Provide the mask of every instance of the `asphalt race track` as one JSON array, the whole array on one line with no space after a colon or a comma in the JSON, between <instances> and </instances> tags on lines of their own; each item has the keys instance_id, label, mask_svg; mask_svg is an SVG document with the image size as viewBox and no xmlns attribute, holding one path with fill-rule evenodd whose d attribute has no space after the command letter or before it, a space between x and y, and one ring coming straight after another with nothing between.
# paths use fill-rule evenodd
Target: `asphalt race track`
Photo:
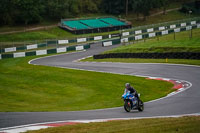
<instances>
[{"instance_id":1,"label":"asphalt race track","mask_svg":"<svg viewBox=\"0 0 200 133\"><path fill-rule=\"evenodd\" d=\"M152 102L145 103L145 109L143 112L133 111L130 113L125 112L122 107L117 108L97 110L83 111L59 112L0 112L0 128L3 128L37 123L57 121L74 120L81 120L104 119L112 118L147 117L161 116L180 115L187 114L200 113L200 67L195 66L179 65L157 64L143 64L121 63L99 63L77 62L74 61L84 57L93 55L112 48L118 46L103 47L99 44L95 44L90 47L92 48L85 51L76 53L72 53L40 58L34 60L29 63L37 65L53 66L65 68L69 68L89 70L103 72L107 72L124 74L135 75L140 75L156 77L161 77L173 79L177 79L187 81L191 83L192 87L182 92L172 96L159 100Z\"/></svg>"}]
</instances>

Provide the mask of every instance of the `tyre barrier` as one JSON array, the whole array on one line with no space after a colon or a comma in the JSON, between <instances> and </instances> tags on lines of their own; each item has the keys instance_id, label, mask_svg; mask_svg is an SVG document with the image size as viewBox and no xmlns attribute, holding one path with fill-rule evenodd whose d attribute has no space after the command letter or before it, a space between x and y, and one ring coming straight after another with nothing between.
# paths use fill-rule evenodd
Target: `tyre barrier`
<instances>
[{"instance_id":1,"label":"tyre barrier","mask_svg":"<svg viewBox=\"0 0 200 133\"><path fill-rule=\"evenodd\" d=\"M104 54L94 55L93 58L96 59L114 58L138 58L155 59L167 59L165 58L172 59L195 59L199 60L200 58L200 53L188 52L170 52L168 53L114 53Z\"/></svg>"}]
</instances>

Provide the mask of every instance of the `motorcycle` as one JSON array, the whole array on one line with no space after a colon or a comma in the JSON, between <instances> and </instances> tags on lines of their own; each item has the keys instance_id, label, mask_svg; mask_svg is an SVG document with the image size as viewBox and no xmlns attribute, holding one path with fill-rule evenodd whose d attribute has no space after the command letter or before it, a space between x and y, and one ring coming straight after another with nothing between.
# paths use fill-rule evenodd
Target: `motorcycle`
<instances>
[{"instance_id":1,"label":"motorcycle","mask_svg":"<svg viewBox=\"0 0 200 133\"><path fill-rule=\"evenodd\" d=\"M141 112L142 111L144 110L144 105L142 101L143 100L139 100L141 99L134 96L131 94L129 93L131 92L128 92L124 94L123 93L122 97L124 101L124 109L128 112L130 112L132 110L136 110L136 109ZM138 94L138 97L140 97L140 94Z\"/></svg>"}]
</instances>

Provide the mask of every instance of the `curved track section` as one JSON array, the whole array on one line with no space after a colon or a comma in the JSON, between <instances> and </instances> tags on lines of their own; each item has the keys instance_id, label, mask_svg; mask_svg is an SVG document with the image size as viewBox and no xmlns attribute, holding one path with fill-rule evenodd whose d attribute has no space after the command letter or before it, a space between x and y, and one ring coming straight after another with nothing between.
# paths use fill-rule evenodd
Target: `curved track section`
<instances>
[{"instance_id":1,"label":"curved track section","mask_svg":"<svg viewBox=\"0 0 200 133\"><path fill-rule=\"evenodd\" d=\"M78 59L96 54L112 48L117 46L108 47L106 48L99 45L100 44L95 44L87 51L66 54L40 58L30 61L30 64L50 66L85 70L94 71L113 73L125 74L132 75L142 75L156 77L163 77L173 79L178 79L191 82L193 87L182 92L172 96L151 102L145 103L145 108L144 112L134 111L130 113L126 113L121 107L116 108L97 110L82 111L60 112L20 112L0 113L0 128L30 124L36 123L57 121L76 120L87 120L100 119L117 118L150 117L165 116L178 115L198 113L200 112L200 105L199 107L200 99L200 67L192 66L180 65L158 64L143 64L121 63L100 63L78 62L72 62Z\"/></svg>"}]
</instances>

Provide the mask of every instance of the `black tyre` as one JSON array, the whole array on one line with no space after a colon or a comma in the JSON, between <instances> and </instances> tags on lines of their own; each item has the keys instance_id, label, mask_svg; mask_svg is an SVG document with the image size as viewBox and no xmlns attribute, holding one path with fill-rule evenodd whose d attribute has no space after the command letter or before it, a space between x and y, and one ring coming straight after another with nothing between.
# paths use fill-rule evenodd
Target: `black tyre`
<instances>
[{"instance_id":1,"label":"black tyre","mask_svg":"<svg viewBox=\"0 0 200 133\"><path fill-rule=\"evenodd\" d=\"M124 109L128 112L132 111L131 110L131 105L130 101L126 100L125 99L124 105Z\"/></svg>"},{"instance_id":2,"label":"black tyre","mask_svg":"<svg viewBox=\"0 0 200 133\"><path fill-rule=\"evenodd\" d=\"M144 110L144 105L142 101L140 99L138 102L138 111L140 111L140 112Z\"/></svg>"}]
</instances>

